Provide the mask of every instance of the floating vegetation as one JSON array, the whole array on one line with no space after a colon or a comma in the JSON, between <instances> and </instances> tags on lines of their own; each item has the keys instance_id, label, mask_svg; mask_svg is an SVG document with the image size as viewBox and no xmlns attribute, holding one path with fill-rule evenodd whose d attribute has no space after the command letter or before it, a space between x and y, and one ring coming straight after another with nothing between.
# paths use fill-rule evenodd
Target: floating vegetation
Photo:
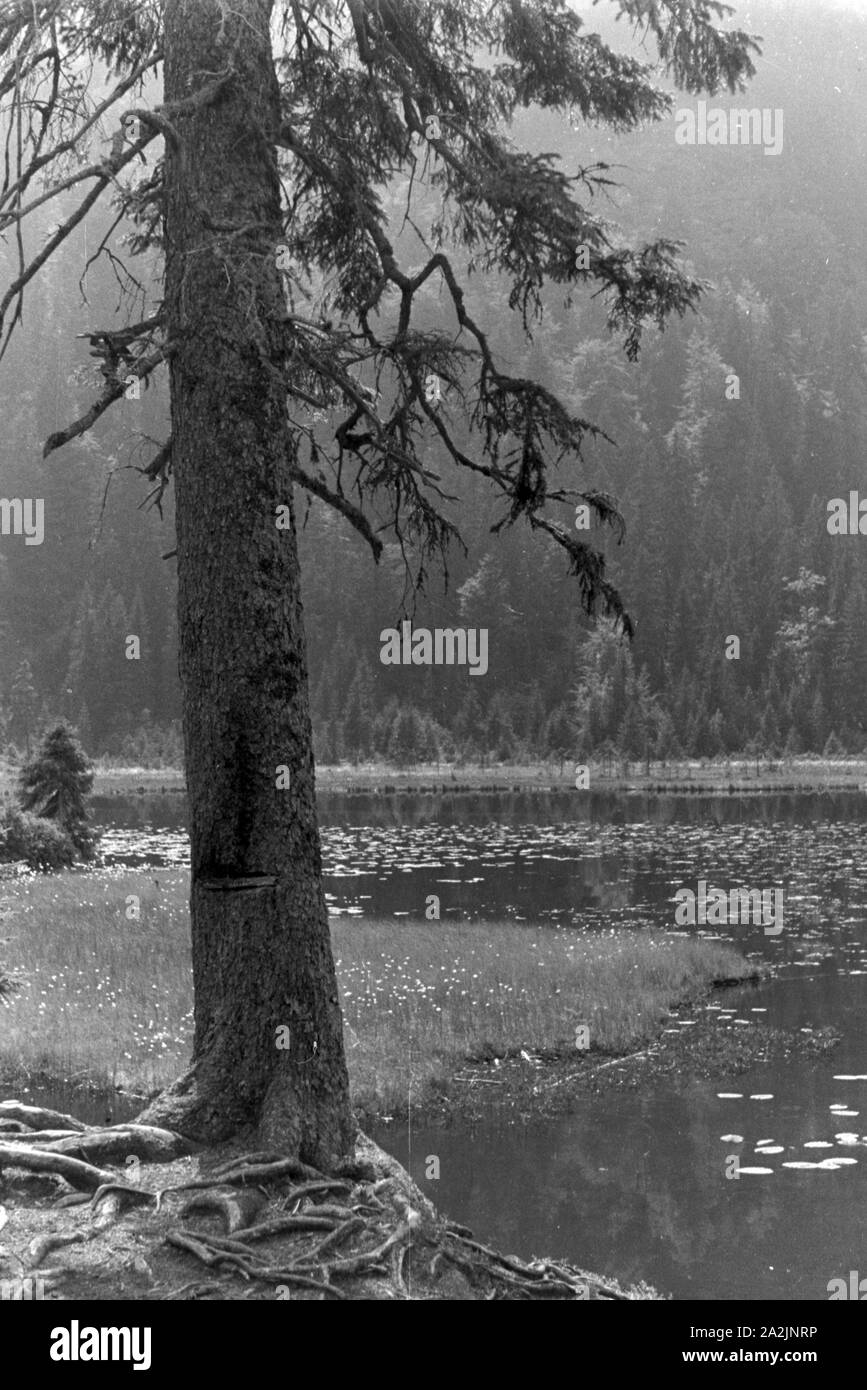
<instances>
[{"instance_id":1,"label":"floating vegetation","mask_svg":"<svg viewBox=\"0 0 867 1390\"><path fill-rule=\"evenodd\" d=\"M749 822L701 817L702 806L688 807L698 818L662 822L647 818L620 824L587 820L533 824L547 803L545 797L503 795L447 803L449 815L463 817L459 822L436 813L437 797L374 798L362 808L369 824L329 824L326 813L322 830L323 861L330 914L383 916L396 911L414 913L435 882L442 891L444 915L505 920L524 917L529 896L532 922L596 931L622 926L670 930L674 924L672 893L713 871L715 882L726 891L747 883L779 884L785 891L784 931L779 939L767 939L761 930L733 924L721 936L771 956L781 972L819 973L832 958L844 975L863 975L867 965L863 931L867 907L867 825L863 818L796 824L756 818ZM141 824L103 827L100 849L106 865L181 867L189 862L188 837L182 827Z\"/></svg>"}]
</instances>

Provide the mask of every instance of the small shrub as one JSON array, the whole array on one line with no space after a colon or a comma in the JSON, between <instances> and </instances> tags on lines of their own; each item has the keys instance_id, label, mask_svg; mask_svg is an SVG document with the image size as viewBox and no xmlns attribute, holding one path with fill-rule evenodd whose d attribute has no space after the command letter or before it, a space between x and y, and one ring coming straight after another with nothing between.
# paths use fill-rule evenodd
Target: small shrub
<instances>
[{"instance_id":1,"label":"small shrub","mask_svg":"<svg viewBox=\"0 0 867 1390\"><path fill-rule=\"evenodd\" d=\"M19 782L19 801L24 812L33 812L41 819L52 822L83 859L94 858L96 838L87 826L86 797L92 786L94 774L92 766L72 729L62 721L47 733L37 754L21 771Z\"/></svg>"},{"instance_id":2,"label":"small shrub","mask_svg":"<svg viewBox=\"0 0 867 1390\"><path fill-rule=\"evenodd\" d=\"M71 866L76 857L76 847L72 838L53 822L12 807L7 810L0 821L0 862L10 862L23 860L32 868L42 872L49 872Z\"/></svg>"}]
</instances>

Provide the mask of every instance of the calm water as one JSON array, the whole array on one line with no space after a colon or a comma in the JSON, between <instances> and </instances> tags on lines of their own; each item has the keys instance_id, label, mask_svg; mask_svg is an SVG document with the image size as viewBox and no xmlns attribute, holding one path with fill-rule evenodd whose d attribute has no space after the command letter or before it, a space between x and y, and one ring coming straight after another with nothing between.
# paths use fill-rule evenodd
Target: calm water
<instances>
[{"instance_id":1,"label":"calm water","mask_svg":"<svg viewBox=\"0 0 867 1390\"><path fill-rule=\"evenodd\" d=\"M440 1206L486 1241L525 1257L545 1252L630 1281L643 1278L677 1298L826 1299L828 1280L867 1268L867 865L864 797L856 794L722 798L519 794L322 798L323 848L331 913L422 916L427 895L440 896L442 916L543 921L592 929L622 925L674 926L674 892L704 879L713 887L783 888L784 931L774 939L752 926L706 928L779 966L779 977L767 986L721 997L710 1006L717 1028L836 1027L844 1040L824 1061L759 1066L749 1074L710 1083L666 1080L642 1090L583 1101L575 1115L526 1128L491 1120L472 1131L381 1128L376 1137L402 1160ZM103 846L109 862L159 865L188 859L182 797L103 801L94 819L112 822ZM440 1158L440 1180L425 1181L428 1156ZM726 1158L738 1153L742 1174L727 1180Z\"/></svg>"}]
</instances>

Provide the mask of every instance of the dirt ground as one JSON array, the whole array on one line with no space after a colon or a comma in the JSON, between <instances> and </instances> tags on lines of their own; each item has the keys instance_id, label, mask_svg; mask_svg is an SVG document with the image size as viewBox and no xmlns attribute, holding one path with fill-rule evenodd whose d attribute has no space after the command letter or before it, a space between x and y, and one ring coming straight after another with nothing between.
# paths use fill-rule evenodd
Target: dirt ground
<instances>
[{"instance_id":1,"label":"dirt ground","mask_svg":"<svg viewBox=\"0 0 867 1390\"><path fill-rule=\"evenodd\" d=\"M470 1232L441 1218L399 1165L361 1135L353 1175L343 1179L261 1173L266 1163L243 1162L229 1147L161 1163L142 1163L134 1169L136 1192L97 1194L78 1190L61 1176L26 1171L4 1158L0 1190L0 1280L42 1280L35 1295L60 1301L247 1300L556 1300L643 1299L659 1297L647 1285L622 1289L615 1282L558 1261L521 1261L474 1243ZM129 1168L116 1170L116 1178L129 1189ZM34 1147L22 1131L20 1151ZM180 1193L164 1190L193 1184ZM156 1194L165 1192L157 1210Z\"/></svg>"}]
</instances>

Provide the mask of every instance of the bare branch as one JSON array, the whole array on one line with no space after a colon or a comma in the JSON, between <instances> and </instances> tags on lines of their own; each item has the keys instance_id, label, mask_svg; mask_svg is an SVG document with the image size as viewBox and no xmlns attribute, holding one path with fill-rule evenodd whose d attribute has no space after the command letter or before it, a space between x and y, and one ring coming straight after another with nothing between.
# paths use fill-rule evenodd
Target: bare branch
<instances>
[{"instance_id":1,"label":"bare branch","mask_svg":"<svg viewBox=\"0 0 867 1390\"><path fill-rule=\"evenodd\" d=\"M107 388L103 394L84 415L63 429L50 435L43 448L43 457L47 457L51 452L61 447L72 439L85 433L115 401L124 396L126 388L126 382L120 382ZM173 343L160 347L148 356L137 360L131 374L142 380L147 379L158 365L169 358L174 349Z\"/></svg>"},{"instance_id":2,"label":"bare branch","mask_svg":"<svg viewBox=\"0 0 867 1390\"><path fill-rule=\"evenodd\" d=\"M383 549L382 543L374 534L368 520L361 511L344 496L329 489L323 481L308 474L296 462L290 466L291 477L309 492L318 497L336 510L348 520L369 545L375 561L378 563Z\"/></svg>"}]
</instances>

